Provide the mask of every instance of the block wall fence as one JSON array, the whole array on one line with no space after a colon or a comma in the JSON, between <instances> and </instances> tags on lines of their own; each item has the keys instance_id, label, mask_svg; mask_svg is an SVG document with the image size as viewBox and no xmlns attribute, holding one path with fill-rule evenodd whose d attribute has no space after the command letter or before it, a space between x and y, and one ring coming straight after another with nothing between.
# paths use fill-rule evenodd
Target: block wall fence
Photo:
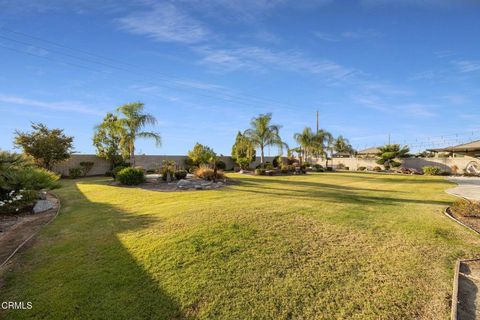
<instances>
[{"instance_id":1,"label":"block wall fence","mask_svg":"<svg viewBox=\"0 0 480 320\"><path fill-rule=\"evenodd\" d=\"M423 166L439 166L442 170L451 171L451 166L456 165L461 173L470 161L476 161L480 164L480 160L476 158L466 156L464 157L434 158L407 158L402 161L402 166L406 168L413 168L420 171ZM66 176L68 175L69 168L78 167L81 161L90 161L95 164L88 175L104 175L110 169L110 165L108 161L95 155L83 154L73 154L70 159L58 164L54 167L54 171ZM157 168L161 165L163 160L170 160L175 161L178 166L183 167L187 156L177 155L138 155L135 157L137 166L140 166L148 170ZM333 158L333 160L329 160L329 166L337 167L340 163L350 168L348 169L354 171L359 167L365 167L369 169L378 166L373 158L359 158L352 157L348 158ZM234 164L231 157L223 156L219 158L226 163L227 169L233 168ZM325 166L326 162L322 159L311 159L311 163L317 163ZM250 165L254 167L261 162L258 156L256 161ZM265 161L273 162L274 157L265 157Z\"/></svg>"}]
</instances>

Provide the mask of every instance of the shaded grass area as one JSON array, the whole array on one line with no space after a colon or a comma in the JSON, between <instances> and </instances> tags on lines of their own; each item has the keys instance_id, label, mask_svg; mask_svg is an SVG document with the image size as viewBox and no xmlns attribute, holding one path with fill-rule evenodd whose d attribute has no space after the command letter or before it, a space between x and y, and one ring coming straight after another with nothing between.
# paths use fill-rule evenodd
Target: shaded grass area
<instances>
[{"instance_id":1,"label":"shaded grass area","mask_svg":"<svg viewBox=\"0 0 480 320\"><path fill-rule=\"evenodd\" d=\"M33 310L4 312L8 318L17 319L198 319L292 319L448 319L454 260L459 257L471 257L480 249L478 237L443 216L442 211L454 199L443 192L450 185L443 178L351 173L322 173L303 176L259 177L230 174L238 183L227 188L209 191L170 193L110 186L106 178L91 178L63 182L65 187L57 191L63 202L62 214L39 235L33 246L19 257L14 268L4 274L5 284L0 293L0 300L33 301Z\"/></svg>"}]
</instances>

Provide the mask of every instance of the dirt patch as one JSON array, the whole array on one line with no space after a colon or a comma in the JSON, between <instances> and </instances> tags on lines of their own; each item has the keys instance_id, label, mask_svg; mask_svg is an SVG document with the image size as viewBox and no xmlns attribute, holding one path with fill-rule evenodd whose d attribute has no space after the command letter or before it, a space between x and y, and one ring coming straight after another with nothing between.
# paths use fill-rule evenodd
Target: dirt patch
<instances>
[{"instance_id":1,"label":"dirt patch","mask_svg":"<svg viewBox=\"0 0 480 320\"><path fill-rule=\"evenodd\" d=\"M480 233L480 218L476 217L467 217L454 212L453 210L447 209L447 214L459 221L466 226L471 228L477 232L478 233Z\"/></svg>"},{"instance_id":2,"label":"dirt patch","mask_svg":"<svg viewBox=\"0 0 480 320\"><path fill-rule=\"evenodd\" d=\"M38 231L46 224L53 219L56 214L60 204L58 199L48 193L47 198L53 205L53 208L44 212L36 214L29 214L27 213L15 215L0 215L0 266L13 253L16 248Z\"/></svg>"},{"instance_id":3,"label":"dirt patch","mask_svg":"<svg viewBox=\"0 0 480 320\"><path fill-rule=\"evenodd\" d=\"M478 302L477 298L479 294L480 282L480 260L474 260L472 261L464 261L460 262L458 277L458 301L456 319L480 319L480 307L477 302Z\"/></svg>"}]
</instances>

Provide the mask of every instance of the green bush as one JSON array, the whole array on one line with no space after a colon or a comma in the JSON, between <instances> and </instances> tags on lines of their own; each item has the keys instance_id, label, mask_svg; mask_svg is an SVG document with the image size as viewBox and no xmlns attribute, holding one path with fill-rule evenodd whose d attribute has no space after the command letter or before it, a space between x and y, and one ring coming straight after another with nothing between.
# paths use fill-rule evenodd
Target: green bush
<instances>
[{"instance_id":1,"label":"green bush","mask_svg":"<svg viewBox=\"0 0 480 320\"><path fill-rule=\"evenodd\" d=\"M375 168L374 166L372 170L376 172L378 172L382 171L381 167L377 166L375 166Z\"/></svg>"},{"instance_id":2,"label":"green bush","mask_svg":"<svg viewBox=\"0 0 480 320\"><path fill-rule=\"evenodd\" d=\"M453 213L467 217L480 217L480 203L476 201L471 201L464 199L460 199L455 201L451 207L451 209Z\"/></svg>"},{"instance_id":3,"label":"green bush","mask_svg":"<svg viewBox=\"0 0 480 320\"><path fill-rule=\"evenodd\" d=\"M185 170L179 170L175 171L174 175L177 180L185 179L187 176L187 171Z\"/></svg>"},{"instance_id":4,"label":"green bush","mask_svg":"<svg viewBox=\"0 0 480 320\"><path fill-rule=\"evenodd\" d=\"M266 175L266 170L262 168L258 168L255 170L255 174L258 175Z\"/></svg>"},{"instance_id":5,"label":"green bush","mask_svg":"<svg viewBox=\"0 0 480 320\"><path fill-rule=\"evenodd\" d=\"M361 166L357 168L357 171L365 171L367 168L365 166Z\"/></svg>"},{"instance_id":6,"label":"green bush","mask_svg":"<svg viewBox=\"0 0 480 320\"><path fill-rule=\"evenodd\" d=\"M175 161L170 160L164 160L162 163L162 167L160 168L160 172L163 181L167 181L167 178L169 174L172 180L175 176L175 168L176 164Z\"/></svg>"},{"instance_id":7,"label":"green bush","mask_svg":"<svg viewBox=\"0 0 480 320\"><path fill-rule=\"evenodd\" d=\"M54 189L60 186L58 183L59 176L45 169L36 167L30 159L23 156L7 152L0 152L0 213L16 213L24 208L33 204L34 200L38 198L38 192L42 190Z\"/></svg>"},{"instance_id":8,"label":"green bush","mask_svg":"<svg viewBox=\"0 0 480 320\"><path fill-rule=\"evenodd\" d=\"M347 167L342 163L339 163L336 167L336 169L343 170Z\"/></svg>"},{"instance_id":9,"label":"green bush","mask_svg":"<svg viewBox=\"0 0 480 320\"><path fill-rule=\"evenodd\" d=\"M115 180L117 176L120 171L126 168L128 168L128 166L125 166L122 165L114 167L112 171L111 172L112 177L113 177Z\"/></svg>"},{"instance_id":10,"label":"green bush","mask_svg":"<svg viewBox=\"0 0 480 320\"><path fill-rule=\"evenodd\" d=\"M257 168L258 169L273 170L274 168L273 164L269 162L265 162L265 163L257 165L256 169Z\"/></svg>"},{"instance_id":11,"label":"green bush","mask_svg":"<svg viewBox=\"0 0 480 320\"><path fill-rule=\"evenodd\" d=\"M80 167L73 167L68 169L69 173L69 177L72 179L75 179L81 176L83 176L84 172L82 168Z\"/></svg>"},{"instance_id":12,"label":"green bush","mask_svg":"<svg viewBox=\"0 0 480 320\"><path fill-rule=\"evenodd\" d=\"M288 165L284 164L283 163L280 167L280 172L284 174L288 173L289 171Z\"/></svg>"},{"instance_id":13,"label":"green bush","mask_svg":"<svg viewBox=\"0 0 480 320\"><path fill-rule=\"evenodd\" d=\"M94 162L88 161L83 161L79 163L79 164L82 170L83 176L88 176L86 175L90 172L94 165Z\"/></svg>"},{"instance_id":14,"label":"green bush","mask_svg":"<svg viewBox=\"0 0 480 320\"><path fill-rule=\"evenodd\" d=\"M127 185L137 185L144 182L145 180L145 175L143 169L128 167L123 169L117 173L116 178L120 183Z\"/></svg>"},{"instance_id":15,"label":"green bush","mask_svg":"<svg viewBox=\"0 0 480 320\"><path fill-rule=\"evenodd\" d=\"M272 161L272 164L274 168L276 168L281 167L281 166L283 162L282 157L280 156L275 157Z\"/></svg>"},{"instance_id":16,"label":"green bush","mask_svg":"<svg viewBox=\"0 0 480 320\"><path fill-rule=\"evenodd\" d=\"M317 172L324 172L324 169L322 165L318 164L313 164L312 167L313 170Z\"/></svg>"},{"instance_id":17,"label":"green bush","mask_svg":"<svg viewBox=\"0 0 480 320\"><path fill-rule=\"evenodd\" d=\"M217 160L216 163L217 169L221 170L225 170L226 169L226 165L224 161L220 160Z\"/></svg>"},{"instance_id":18,"label":"green bush","mask_svg":"<svg viewBox=\"0 0 480 320\"><path fill-rule=\"evenodd\" d=\"M422 166L423 173L426 175L433 175L431 176L441 175L442 173L442 171L440 167L436 166L424 166L423 168Z\"/></svg>"}]
</instances>

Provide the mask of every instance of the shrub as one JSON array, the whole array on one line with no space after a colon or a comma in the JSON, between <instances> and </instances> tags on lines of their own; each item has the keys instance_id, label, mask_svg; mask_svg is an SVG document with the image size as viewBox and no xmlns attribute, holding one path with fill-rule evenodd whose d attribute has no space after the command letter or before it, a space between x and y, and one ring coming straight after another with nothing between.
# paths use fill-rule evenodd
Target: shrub
<instances>
[{"instance_id":1,"label":"shrub","mask_svg":"<svg viewBox=\"0 0 480 320\"><path fill-rule=\"evenodd\" d=\"M266 170L262 168L258 168L255 170L255 174L258 175L266 175Z\"/></svg>"},{"instance_id":2,"label":"shrub","mask_svg":"<svg viewBox=\"0 0 480 320\"><path fill-rule=\"evenodd\" d=\"M14 213L19 211L28 206L33 204L34 200L38 198L38 191L42 190L59 188L58 182L59 176L45 169L36 167L30 159L23 156L12 153L4 152L0 152L0 213Z\"/></svg>"},{"instance_id":3,"label":"shrub","mask_svg":"<svg viewBox=\"0 0 480 320\"><path fill-rule=\"evenodd\" d=\"M74 168L69 168L69 177L73 179L75 179L83 175L84 170L80 167L72 167Z\"/></svg>"},{"instance_id":4,"label":"shrub","mask_svg":"<svg viewBox=\"0 0 480 320\"><path fill-rule=\"evenodd\" d=\"M117 166L112 169L111 173L113 178L116 179L118 173L122 170L126 168L127 168L127 166L119 165L121 166Z\"/></svg>"},{"instance_id":5,"label":"shrub","mask_svg":"<svg viewBox=\"0 0 480 320\"><path fill-rule=\"evenodd\" d=\"M312 166L312 167L315 171L320 172L324 171L323 170L323 166L319 164L315 164L313 165Z\"/></svg>"},{"instance_id":6,"label":"shrub","mask_svg":"<svg viewBox=\"0 0 480 320\"><path fill-rule=\"evenodd\" d=\"M442 173L442 171L440 167L436 166L424 166L423 168L422 166L423 173L426 175L434 175L432 176L441 175Z\"/></svg>"},{"instance_id":7,"label":"shrub","mask_svg":"<svg viewBox=\"0 0 480 320\"><path fill-rule=\"evenodd\" d=\"M177 180L185 179L187 176L187 171L185 170L179 170L175 171L174 175Z\"/></svg>"},{"instance_id":8,"label":"shrub","mask_svg":"<svg viewBox=\"0 0 480 320\"><path fill-rule=\"evenodd\" d=\"M453 213L467 217L480 217L480 203L476 201L471 201L464 199L460 199L455 201L451 207L451 209Z\"/></svg>"},{"instance_id":9,"label":"shrub","mask_svg":"<svg viewBox=\"0 0 480 320\"><path fill-rule=\"evenodd\" d=\"M88 161L83 161L79 163L79 164L82 170L83 176L88 176L86 175L90 172L94 165L94 162Z\"/></svg>"},{"instance_id":10,"label":"shrub","mask_svg":"<svg viewBox=\"0 0 480 320\"><path fill-rule=\"evenodd\" d=\"M376 166L372 168L373 171L378 172L382 171L381 167L377 166Z\"/></svg>"},{"instance_id":11,"label":"shrub","mask_svg":"<svg viewBox=\"0 0 480 320\"><path fill-rule=\"evenodd\" d=\"M257 165L256 169L274 170L274 166L269 162L265 162L267 163Z\"/></svg>"},{"instance_id":12,"label":"shrub","mask_svg":"<svg viewBox=\"0 0 480 320\"><path fill-rule=\"evenodd\" d=\"M280 168L281 173L285 174L289 172L289 166L285 164L282 164Z\"/></svg>"},{"instance_id":13,"label":"shrub","mask_svg":"<svg viewBox=\"0 0 480 320\"><path fill-rule=\"evenodd\" d=\"M306 167L304 168L308 168L311 167L311 163L306 161L302 164Z\"/></svg>"},{"instance_id":14,"label":"shrub","mask_svg":"<svg viewBox=\"0 0 480 320\"><path fill-rule=\"evenodd\" d=\"M282 158L281 156L277 156L272 160L272 164L274 168L276 168L281 167L281 166L283 162Z\"/></svg>"},{"instance_id":15,"label":"shrub","mask_svg":"<svg viewBox=\"0 0 480 320\"><path fill-rule=\"evenodd\" d=\"M123 184L128 185L137 185L144 182L145 180L145 175L143 169L128 167L123 169L117 173L116 178L119 181Z\"/></svg>"},{"instance_id":16,"label":"shrub","mask_svg":"<svg viewBox=\"0 0 480 320\"><path fill-rule=\"evenodd\" d=\"M357 168L357 171L365 171L366 169L366 167L365 166L361 166Z\"/></svg>"},{"instance_id":17,"label":"shrub","mask_svg":"<svg viewBox=\"0 0 480 320\"><path fill-rule=\"evenodd\" d=\"M224 161L220 160L218 160L217 159L216 164L217 169L221 170L225 170L226 169L226 165Z\"/></svg>"},{"instance_id":18,"label":"shrub","mask_svg":"<svg viewBox=\"0 0 480 320\"><path fill-rule=\"evenodd\" d=\"M345 169L345 165L342 163L340 163L335 167L340 170Z\"/></svg>"},{"instance_id":19,"label":"shrub","mask_svg":"<svg viewBox=\"0 0 480 320\"><path fill-rule=\"evenodd\" d=\"M202 165L196 169L194 173L196 177L206 180L224 179L224 175L222 171L217 171L216 177L213 169L207 166L203 165Z\"/></svg>"},{"instance_id":20,"label":"shrub","mask_svg":"<svg viewBox=\"0 0 480 320\"><path fill-rule=\"evenodd\" d=\"M175 163L174 161L164 160L162 163L162 167L160 168L160 172L163 181L167 181L167 178L169 174L172 180L175 176Z\"/></svg>"},{"instance_id":21,"label":"shrub","mask_svg":"<svg viewBox=\"0 0 480 320\"><path fill-rule=\"evenodd\" d=\"M146 172L148 174L155 174L156 172L156 170L154 169L147 169Z\"/></svg>"},{"instance_id":22,"label":"shrub","mask_svg":"<svg viewBox=\"0 0 480 320\"><path fill-rule=\"evenodd\" d=\"M326 171L329 172L333 172L333 167L326 167Z\"/></svg>"}]
</instances>

